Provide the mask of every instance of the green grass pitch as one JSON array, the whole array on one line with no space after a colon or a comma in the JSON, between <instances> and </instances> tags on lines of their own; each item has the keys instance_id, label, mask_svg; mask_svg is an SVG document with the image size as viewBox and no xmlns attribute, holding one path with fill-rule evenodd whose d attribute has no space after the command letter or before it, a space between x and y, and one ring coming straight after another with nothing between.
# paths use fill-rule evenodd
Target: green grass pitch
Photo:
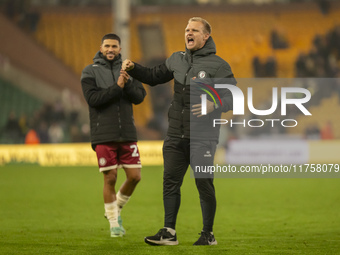
<instances>
[{"instance_id":1,"label":"green grass pitch","mask_svg":"<svg viewBox=\"0 0 340 255\"><path fill-rule=\"evenodd\" d=\"M215 179L218 206L215 222L214 233L218 242L218 246L202 247L191 246L197 239L202 226L202 222L197 191L193 179L187 174L182 187L182 203L178 217L177 232L180 245L171 247L160 247L150 246L144 243L144 236L154 234L162 227L163 221L162 190L162 167L142 167L142 179L133 196L121 213L127 233L124 238L110 238L109 233L109 225L103 216L104 212L102 196L102 176L95 167L44 167L19 164L0 167L0 254L139 254L182 254L313 254L340 254L340 179ZM118 178L119 185L125 178L124 172L120 170Z\"/></svg>"}]
</instances>

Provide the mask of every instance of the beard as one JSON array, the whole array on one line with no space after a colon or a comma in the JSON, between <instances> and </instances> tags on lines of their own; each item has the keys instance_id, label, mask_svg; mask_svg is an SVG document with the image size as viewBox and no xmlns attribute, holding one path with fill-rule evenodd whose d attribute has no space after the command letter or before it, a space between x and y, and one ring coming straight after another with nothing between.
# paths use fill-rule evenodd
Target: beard
<instances>
[{"instance_id":1,"label":"beard","mask_svg":"<svg viewBox=\"0 0 340 255\"><path fill-rule=\"evenodd\" d=\"M108 59L107 56L104 56L104 58L106 61L113 62L117 56L115 54L113 59Z\"/></svg>"}]
</instances>

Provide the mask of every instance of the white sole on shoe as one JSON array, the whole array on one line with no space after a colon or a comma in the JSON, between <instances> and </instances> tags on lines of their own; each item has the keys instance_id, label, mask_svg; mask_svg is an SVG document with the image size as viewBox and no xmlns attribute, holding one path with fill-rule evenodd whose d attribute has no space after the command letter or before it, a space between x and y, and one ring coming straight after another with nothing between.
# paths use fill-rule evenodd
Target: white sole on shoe
<instances>
[{"instance_id":1,"label":"white sole on shoe","mask_svg":"<svg viewBox=\"0 0 340 255\"><path fill-rule=\"evenodd\" d=\"M179 244L178 240L174 241L166 240L159 240L161 241L154 240L150 240L146 238L144 239L147 244L154 245L159 245L157 246L164 245L168 245L166 246L173 245L177 245Z\"/></svg>"}]
</instances>

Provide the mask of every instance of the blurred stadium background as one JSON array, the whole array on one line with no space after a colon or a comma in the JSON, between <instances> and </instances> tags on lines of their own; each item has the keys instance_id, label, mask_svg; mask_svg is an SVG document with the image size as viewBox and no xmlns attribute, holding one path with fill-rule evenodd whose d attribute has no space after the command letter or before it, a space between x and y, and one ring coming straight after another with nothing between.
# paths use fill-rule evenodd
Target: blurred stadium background
<instances>
[{"instance_id":1,"label":"blurred stadium background","mask_svg":"<svg viewBox=\"0 0 340 255\"><path fill-rule=\"evenodd\" d=\"M96 157L89 144L88 110L81 91L80 76L82 69L89 64L99 47L101 37L106 33L115 32L122 36L123 57L151 66L163 61L173 52L184 50L184 29L190 17L201 16L209 21L214 29L212 35L217 45L217 54L229 62L242 90L246 95L247 79L251 79L254 90L254 107L266 109L271 105L271 88L290 84L289 79L295 78L302 83L294 85L310 89L313 96L307 107L313 116L303 116L300 111L289 110L289 118L295 118L299 123L296 128L263 128L259 129L222 127L220 146L216 157L217 161L239 164L275 163L326 163L339 164L340 138L340 71L340 1L333 0L116 0L0 0L0 248L0 254L238 254L339 254L340 226L339 216L340 208L339 178L322 178L318 173L291 178L261 176L265 178L215 178L218 203L214 233L220 245L212 247L192 247L202 224L197 189L188 172L182 187L182 202L177 229L180 247L150 247L143 242L143 237L155 232L163 220L162 207L162 143L167 127L167 112L172 96L172 84L147 89L148 95L143 103L134 108L143 168L142 180L124 211L124 225L128 234L120 240L110 238L103 210L101 189L102 177L97 170ZM241 121L228 112L222 117ZM126 179L118 177L119 185Z\"/></svg>"},{"instance_id":2,"label":"blurred stadium background","mask_svg":"<svg viewBox=\"0 0 340 255\"><path fill-rule=\"evenodd\" d=\"M307 118L301 114L293 113L299 124L296 128L281 128L255 129L222 127L220 147L228 148L229 142L246 138L295 139L307 141L336 140L340 138L340 105L339 101L340 89L339 79L340 73L340 1L334 0L180 0L164 1L142 0L119 1L101 0L69 0L0 0L0 22L1 26L0 55L0 144L49 143L70 143L89 142L89 131L87 107L82 94L79 80L82 69L92 62L92 58L99 47L102 35L109 32L115 32L122 37L123 57L151 66L164 61L172 52L184 49L184 29L189 18L195 16L201 16L209 21L214 29L212 34L217 46L217 54L230 63L236 78L333 78L333 82L323 86L314 82L303 84L313 93L313 99L308 106L313 116ZM151 89L147 86L148 95L146 101L134 108L139 140L163 140L167 126L167 110L172 97L172 86L163 85ZM254 93L254 104L258 107L265 106L271 102L270 92L273 84L264 80ZM229 113L222 116L228 120L233 114ZM240 87L245 91L246 87Z\"/></svg>"}]
</instances>

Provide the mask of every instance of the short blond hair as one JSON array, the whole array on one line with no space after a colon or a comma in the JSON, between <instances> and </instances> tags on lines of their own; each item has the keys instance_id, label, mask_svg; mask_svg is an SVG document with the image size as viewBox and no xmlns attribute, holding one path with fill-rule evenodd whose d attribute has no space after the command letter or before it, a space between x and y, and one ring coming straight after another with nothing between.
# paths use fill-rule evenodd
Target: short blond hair
<instances>
[{"instance_id":1,"label":"short blond hair","mask_svg":"<svg viewBox=\"0 0 340 255\"><path fill-rule=\"evenodd\" d=\"M201 22L203 24L204 28L204 32L209 33L207 34L211 34L212 30L212 28L208 21L200 17L193 17L189 19L188 23L193 22L191 21Z\"/></svg>"}]
</instances>

